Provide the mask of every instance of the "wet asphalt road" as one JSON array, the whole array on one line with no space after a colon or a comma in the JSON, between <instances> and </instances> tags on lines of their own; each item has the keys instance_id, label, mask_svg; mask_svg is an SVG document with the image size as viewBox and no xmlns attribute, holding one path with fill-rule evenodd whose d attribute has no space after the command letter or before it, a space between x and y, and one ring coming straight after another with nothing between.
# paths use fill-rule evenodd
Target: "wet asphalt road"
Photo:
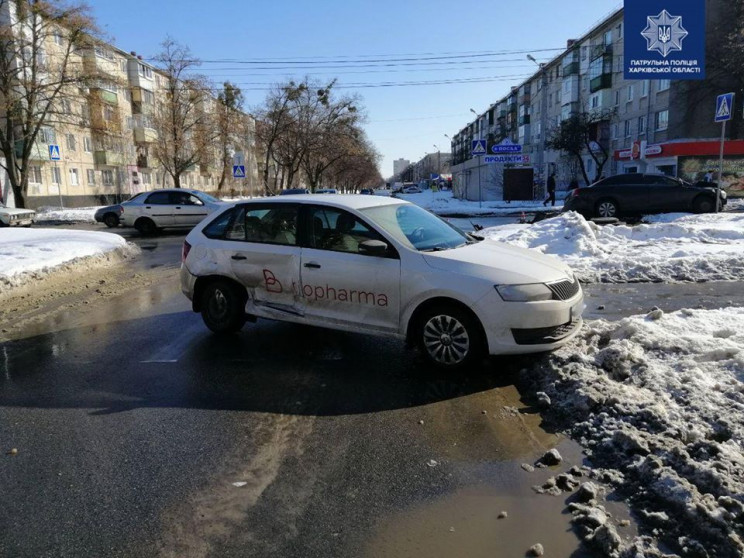
<instances>
[{"instance_id":1,"label":"wet asphalt road","mask_svg":"<svg viewBox=\"0 0 744 558\"><path fill-rule=\"evenodd\" d=\"M570 530L565 499L538 495L530 489L558 471L526 472L520 468L557 445L566 460L561 471L582 461L577 445L543 429L530 397L515 387L520 369L543 357L493 359L486 368L451 377L434 374L397 341L261 321L226 339L210 335L179 290L176 272L183 235L175 233L151 239L132 237L144 250L134 268L172 270L173 280L158 282L136 293L115 297L92 309L63 311L0 347L0 556L282 556L523 556L529 547L540 541L551 556L587 556ZM610 285L589 293L590 310L603 303L610 317L641 311L662 295L643 296L621 308L628 295ZM732 298L712 287L711 304ZM508 520L496 519L501 509L509 512Z\"/></svg>"}]
</instances>

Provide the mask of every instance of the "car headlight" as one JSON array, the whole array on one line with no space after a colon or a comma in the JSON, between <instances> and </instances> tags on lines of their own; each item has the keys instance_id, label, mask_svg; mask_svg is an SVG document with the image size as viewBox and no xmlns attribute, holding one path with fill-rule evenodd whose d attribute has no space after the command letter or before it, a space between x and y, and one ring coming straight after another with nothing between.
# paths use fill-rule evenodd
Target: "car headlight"
<instances>
[{"instance_id":1,"label":"car headlight","mask_svg":"<svg viewBox=\"0 0 744 558\"><path fill-rule=\"evenodd\" d=\"M552 291L544 284L539 283L537 284L511 285L496 285L495 288L504 301L513 302L527 302L551 300L554 297Z\"/></svg>"}]
</instances>

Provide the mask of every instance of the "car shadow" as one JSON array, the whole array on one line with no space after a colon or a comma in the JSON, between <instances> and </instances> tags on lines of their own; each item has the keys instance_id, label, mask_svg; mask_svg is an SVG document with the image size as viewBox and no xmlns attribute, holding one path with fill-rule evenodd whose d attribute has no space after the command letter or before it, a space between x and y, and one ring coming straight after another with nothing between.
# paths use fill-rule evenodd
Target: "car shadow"
<instances>
[{"instance_id":1,"label":"car shadow","mask_svg":"<svg viewBox=\"0 0 744 558\"><path fill-rule=\"evenodd\" d=\"M198 316L184 311L159 316L63 330L0 344L0 406L51 408L85 408L96 414L109 414L147 407L209 409L324 416L366 413L427 405L514 384L521 369L542 357L499 357L457 374L436 371L422 361L416 351L405 349L403 341L262 320L231 336L218 336L206 331Z\"/></svg>"}]
</instances>

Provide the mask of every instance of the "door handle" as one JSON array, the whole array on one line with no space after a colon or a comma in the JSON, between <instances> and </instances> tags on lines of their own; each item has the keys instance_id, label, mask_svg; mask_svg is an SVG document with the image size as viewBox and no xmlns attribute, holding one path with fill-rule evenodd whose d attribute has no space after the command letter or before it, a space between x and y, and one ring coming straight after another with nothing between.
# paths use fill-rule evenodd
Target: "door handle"
<instances>
[{"instance_id":1,"label":"door handle","mask_svg":"<svg viewBox=\"0 0 744 558\"><path fill-rule=\"evenodd\" d=\"M238 254L231 256L231 259L234 260L246 260L247 258L248 257L241 255Z\"/></svg>"},{"instance_id":2,"label":"door handle","mask_svg":"<svg viewBox=\"0 0 744 558\"><path fill-rule=\"evenodd\" d=\"M317 263L311 262L304 264L304 267L314 269L320 269L321 267L321 265Z\"/></svg>"},{"instance_id":3,"label":"door handle","mask_svg":"<svg viewBox=\"0 0 744 558\"><path fill-rule=\"evenodd\" d=\"M176 206L175 209L179 210L182 208L180 206Z\"/></svg>"},{"instance_id":4,"label":"door handle","mask_svg":"<svg viewBox=\"0 0 744 558\"><path fill-rule=\"evenodd\" d=\"M151 209L151 206L146 206L146 209Z\"/></svg>"}]
</instances>

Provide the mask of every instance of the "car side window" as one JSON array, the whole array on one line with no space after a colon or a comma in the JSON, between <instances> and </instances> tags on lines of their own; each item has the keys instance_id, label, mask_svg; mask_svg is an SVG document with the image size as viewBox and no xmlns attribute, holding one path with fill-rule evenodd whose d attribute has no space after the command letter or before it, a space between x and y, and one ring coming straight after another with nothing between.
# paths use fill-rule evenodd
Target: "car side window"
<instances>
[{"instance_id":1,"label":"car side window","mask_svg":"<svg viewBox=\"0 0 744 558\"><path fill-rule=\"evenodd\" d=\"M231 220L238 211L238 208L233 208L218 216L218 217L203 229L203 233L207 238L214 239L233 239L231 237L237 233L232 231ZM244 240L244 232L242 237L238 238L238 240Z\"/></svg>"},{"instance_id":2,"label":"car side window","mask_svg":"<svg viewBox=\"0 0 744 558\"><path fill-rule=\"evenodd\" d=\"M645 183L657 186L666 186L675 187L680 185L679 182L669 177L663 176L645 176Z\"/></svg>"},{"instance_id":3,"label":"car side window","mask_svg":"<svg viewBox=\"0 0 744 558\"><path fill-rule=\"evenodd\" d=\"M159 205L171 205L170 192L155 192L150 194L145 201L146 204Z\"/></svg>"},{"instance_id":4,"label":"car side window","mask_svg":"<svg viewBox=\"0 0 744 558\"><path fill-rule=\"evenodd\" d=\"M312 226L309 242L311 248L359 254L359 245L363 242L369 240L378 240L388 243L380 234L365 223L350 213L339 209L327 207L313 207L310 213L310 219Z\"/></svg>"},{"instance_id":5,"label":"car side window","mask_svg":"<svg viewBox=\"0 0 744 558\"><path fill-rule=\"evenodd\" d=\"M234 239L244 240L250 242L285 245L293 246L297 244L297 232L298 206L286 204L274 204L270 206L241 206L244 212L234 220L227 234Z\"/></svg>"}]
</instances>

